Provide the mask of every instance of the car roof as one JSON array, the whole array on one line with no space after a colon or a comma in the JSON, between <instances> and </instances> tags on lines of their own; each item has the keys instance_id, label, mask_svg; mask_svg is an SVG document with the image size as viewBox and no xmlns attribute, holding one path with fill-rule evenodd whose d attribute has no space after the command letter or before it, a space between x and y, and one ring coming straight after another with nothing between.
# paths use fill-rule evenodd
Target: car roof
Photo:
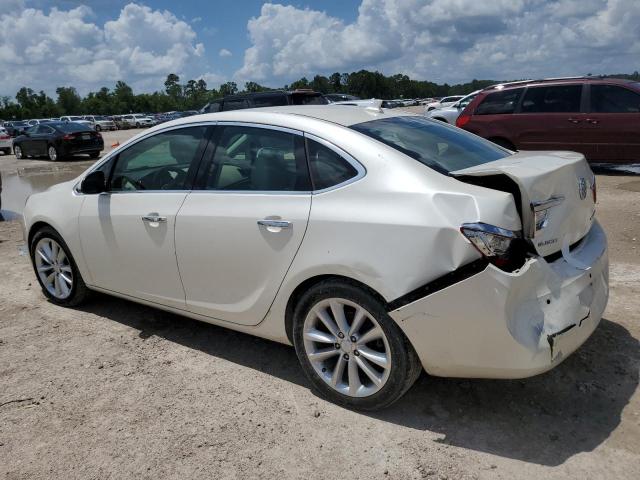
<instances>
[{"instance_id":1,"label":"car roof","mask_svg":"<svg viewBox=\"0 0 640 480\"><path fill-rule=\"evenodd\" d=\"M402 116L423 116L415 113L387 109L367 108L357 106L335 105L296 105L236 110L225 112L210 113L191 116L176 120L174 124L191 123L202 121L240 121L263 123L278 123L278 119L283 120L287 118L294 121L296 117L304 117L329 122L347 127L357 124L378 119Z\"/></svg>"},{"instance_id":2,"label":"car roof","mask_svg":"<svg viewBox=\"0 0 640 480\"><path fill-rule=\"evenodd\" d=\"M590 83L625 84L634 83L634 80L605 77L599 77L588 76L584 77L564 77L540 79L532 80L533 79L518 81L501 83L501 84L492 85L484 89L483 91L487 91L500 90L514 88L521 88L531 86L550 84L579 83Z\"/></svg>"}]
</instances>

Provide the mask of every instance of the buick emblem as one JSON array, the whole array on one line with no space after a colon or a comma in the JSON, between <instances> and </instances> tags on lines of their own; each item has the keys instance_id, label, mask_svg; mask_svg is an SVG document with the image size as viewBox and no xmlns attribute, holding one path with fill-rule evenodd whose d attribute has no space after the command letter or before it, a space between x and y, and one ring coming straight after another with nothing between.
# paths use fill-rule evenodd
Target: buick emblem
<instances>
[{"instance_id":1,"label":"buick emblem","mask_svg":"<svg viewBox=\"0 0 640 480\"><path fill-rule=\"evenodd\" d=\"M587 194L587 183L585 179L586 178L580 177L578 180L578 191L580 199L583 200L586 198Z\"/></svg>"}]
</instances>

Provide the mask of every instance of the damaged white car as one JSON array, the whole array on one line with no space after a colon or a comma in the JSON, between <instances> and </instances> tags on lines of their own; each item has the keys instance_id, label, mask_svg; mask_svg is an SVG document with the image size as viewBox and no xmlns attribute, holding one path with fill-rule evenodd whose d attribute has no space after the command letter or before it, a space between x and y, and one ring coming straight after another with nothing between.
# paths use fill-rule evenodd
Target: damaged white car
<instances>
[{"instance_id":1,"label":"damaged white car","mask_svg":"<svg viewBox=\"0 0 640 480\"><path fill-rule=\"evenodd\" d=\"M511 152L454 127L403 112L336 106L299 106L235 111L187 117L152 128L118 147L78 179L30 196L23 215L33 268L45 295L54 303L74 307L94 289L258 336L294 345L302 366L312 385L331 401L361 409L383 408L403 396L424 368L430 375L485 378L522 378L552 369L582 344L597 327L608 300L608 264L606 236L595 218L596 180L582 155L568 152Z\"/></svg>"}]
</instances>

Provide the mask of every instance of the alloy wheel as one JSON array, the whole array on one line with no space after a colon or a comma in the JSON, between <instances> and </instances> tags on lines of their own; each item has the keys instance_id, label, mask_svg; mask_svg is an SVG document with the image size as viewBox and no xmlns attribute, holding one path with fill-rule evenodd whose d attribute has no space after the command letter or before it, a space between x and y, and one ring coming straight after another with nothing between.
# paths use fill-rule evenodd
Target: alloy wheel
<instances>
[{"instance_id":1,"label":"alloy wheel","mask_svg":"<svg viewBox=\"0 0 640 480\"><path fill-rule=\"evenodd\" d=\"M58 157L56 148L54 146L50 146L48 149L48 155L50 160L52 161L56 161Z\"/></svg>"},{"instance_id":2,"label":"alloy wheel","mask_svg":"<svg viewBox=\"0 0 640 480\"><path fill-rule=\"evenodd\" d=\"M14 149L14 154L17 160L18 159L22 159L22 152L21 147L17 146L15 146Z\"/></svg>"},{"instance_id":3,"label":"alloy wheel","mask_svg":"<svg viewBox=\"0 0 640 480\"><path fill-rule=\"evenodd\" d=\"M352 397L366 397L374 394L383 388L389 377L391 369L391 353L388 341L380 325L367 310L353 302L342 298L329 298L319 302L312 307L303 323L303 337L306 356L317 374L332 388L342 394Z\"/></svg>"},{"instance_id":4,"label":"alloy wheel","mask_svg":"<svg viewBox=\"0 0 640 480\"><path fill-rule=\"evenodd\" d=\"M64 300L70 296L73 286L73 273L70 262L62 247L54 240L50 238L42 238L35 247L33 255L37 273L43 285L49 293L57 299Z\"/></svg>"}]
</instances>

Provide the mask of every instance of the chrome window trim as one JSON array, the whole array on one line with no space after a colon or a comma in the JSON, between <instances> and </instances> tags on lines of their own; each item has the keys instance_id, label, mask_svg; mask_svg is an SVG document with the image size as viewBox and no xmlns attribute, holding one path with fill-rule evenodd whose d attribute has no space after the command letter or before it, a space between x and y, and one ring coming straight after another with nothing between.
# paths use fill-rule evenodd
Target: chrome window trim
<instances>
[{"instance_id":1,"label":"chrome window trim","mask_svg":"<svg viewBox=\"0 0 640 480\"><path fill-rule=\"evenodd\" d=\"M320 137L305 132L304 134L305 138L315 141L328 148L340 156L356 170L356 175L345 181L320 190L313 190L314 195L328 192L346 186L359 180L366 175L366 168L350 154L334 144Z\"/></svg>"},{"instance_id":2,"label":"chrome window trim","mask_svg":"<svg viewBox=\"0 0 640 480\"><path fill-rule=\"evenodd\" d=\"M300 130L269 124L265 123L249 122L227 121L221 120L223 121L217 121L216 123L221 126L235 126L253 128L260 128L284 132L300 136L304 136L304 132Z\"/></svg>"}]
</instances>

